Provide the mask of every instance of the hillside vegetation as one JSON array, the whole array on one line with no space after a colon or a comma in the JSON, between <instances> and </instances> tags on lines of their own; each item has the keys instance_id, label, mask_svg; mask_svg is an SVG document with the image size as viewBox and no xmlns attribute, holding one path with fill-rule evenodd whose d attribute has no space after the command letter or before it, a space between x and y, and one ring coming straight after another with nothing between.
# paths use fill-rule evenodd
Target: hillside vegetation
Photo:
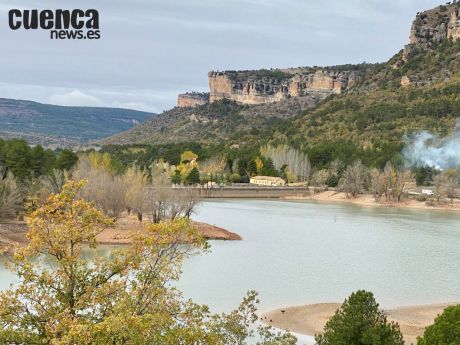
<instances>
[{"instance_id":1,"label":"hillside vegetation","mask_svg":"<svg viewBox=\"0 0 460 345\"><path fill-rule=\"evenodd\" d=\"M124 133L102 141L103 144L134 144L138 143L171 144L179 142L197 142L207 145L225 144L229 146L255 146L270 143L278 144L285 143L298 147L310 147L321 144L346 140L363 149L374 148L378 150L389 143L402 145L406 134L426 130L445 136L455 128L456 119L460 116L460 74L458 73L460 65L460 41L447 40L414 54L404 62L402 50L385 64L365 65L364 76L356 87L345 93L328 97L316 104L301 97L271 104L257 105L242 105L225 100L193 108L175 108ZM410 81L411 85L406 87L400 86L403 77Z\"/></svg>"},{"instance_id":2,"label":"hillside vegetation","mask_svg":"<svg viewBox=\"0 0 460 345\"><path fill-rule=\"evenodd\" d=\"M93 107L69 107L44 104L28 101L5 99L0 99L0 138L22 138L33 144L57 145L62 144L74 144L80 142L86 142L106 137L126 130L154 116L149 113L124 109Z\"/></svg>"}]
</instances>

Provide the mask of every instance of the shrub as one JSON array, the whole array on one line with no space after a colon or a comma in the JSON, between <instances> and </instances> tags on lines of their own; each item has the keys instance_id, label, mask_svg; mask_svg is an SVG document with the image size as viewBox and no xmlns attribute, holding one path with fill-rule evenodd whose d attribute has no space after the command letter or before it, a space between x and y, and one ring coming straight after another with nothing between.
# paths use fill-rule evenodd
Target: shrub
<instances>
[{"instance_id":1,"label":"shrub","mask_svg":"<svg viewBox=\"0 0 460 345\"><path fill-rule=\"evenodd\" d=\"M386 317L383 312L379 310L379 306L376 302L372 293L361 290L352 294L342 305L336 313L327 323L324 330L324 334L314 337L318 345L337 345L341 344L352 345L405 345L398 324L392 322L388 323Z\"/></svg>"},{"instance_id":2,"label":"shrub","mask_svg":"<svg viewBox=\"0 0 460 345\"><path fill-rule=\"evenodd\" d=\"M460 344L460 305L459 305L446 308L443 313L436 318L434 324L426 328L423 336L418 338L417 345L456 345Z\"/></svg>"}]
</instances>

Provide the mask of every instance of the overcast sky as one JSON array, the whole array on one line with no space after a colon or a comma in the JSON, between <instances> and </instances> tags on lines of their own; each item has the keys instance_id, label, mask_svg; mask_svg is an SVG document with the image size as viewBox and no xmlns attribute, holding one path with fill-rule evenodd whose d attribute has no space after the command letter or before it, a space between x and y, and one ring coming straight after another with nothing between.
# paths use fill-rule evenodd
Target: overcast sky
<instances>
[{"instance_id":1,"label":"overcast sky","mask_svg":"<svg viewBox=\"0 0 460 345\"><path fill-rule=\"evenodd\" d=\"M411 23L417 12L440 5L436 0L159 0L41 0L39 9L79 9L96 8L100 12L102 38L98 40L50 40L48 31L11 31L7 24L7 12L13 8L37 9L37 0L3 0L0 9L0 97L33 100L51 104L124 107L153 112L159 112L175 105L178 93L195 90L206 91L208 70L248 69L386 61L407 43Z\"/></svg>"}]
</instances>

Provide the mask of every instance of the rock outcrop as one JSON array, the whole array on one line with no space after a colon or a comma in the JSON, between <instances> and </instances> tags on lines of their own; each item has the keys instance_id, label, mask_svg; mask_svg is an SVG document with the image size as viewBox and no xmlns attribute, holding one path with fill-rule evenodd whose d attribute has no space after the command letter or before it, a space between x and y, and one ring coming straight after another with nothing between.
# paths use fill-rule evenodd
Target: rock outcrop
<instances>
[{"instance_id":1,"label":"rock outcrop","mask_svg":"<svg viewBox=\"0 0 460 345\"><path fill-rule=\"evenodd\" d=\"M206 104L209 102L209 93L208 93L189 92L191 93L180 94L178 97L178 106L181 107L193 107Z\"/></svg>"},{"instance_id":2,"label":"rock outcrop","mask_svg":"<svg viewBox=\"0 0 460 345\"><path fill-rule=\"evenodd\" d=\"M242 104L264 104L282 101L294 97L312 97L317 96L322 99L328 95L341 92L354 86L359 79L358 71L346 71L330 68L320 69L306 67L302 68L244 71L212 71L208 73L210 93L189 93L178 95L178 107L191 107L225 99L235 101Z\"/></svg>"},{"instance_id":3,"label":"rock outcrop","mask_svg":"<svg viewBox=\"0 0 460 345\"><path fill-rule=\"evenodd\" d=\"M313 73L310 68L306 74L303 69L299 69L279 70L266 71L262 72L256 71L249 71L235 72L231 71L223 72L219 72L213 71L208 74L210 91L210 100L211 102L223 99L227 99L246 104L261 104L281 101L293 97L300 97L319 93L324 94L341 93L342 91L354 86L358 80L358 74L353 71L339 71L320 69Z\"/></svg>"},{"instance_id":4,"label":"rock outcrop","mask_svg":"<svg viewBox=\"0 0 460 345\"><path fill-rule=\"evenodd\" d=\"M405 46L403 53L403 58L406 62L412 54L431 47L433 44L440 43L447 39L456 40L460 38L460 4L457 0L452 3L448 3L430 10L418 13L412 25L410 35L410 40L409 44Z\"/></svg>"}]
</instances>

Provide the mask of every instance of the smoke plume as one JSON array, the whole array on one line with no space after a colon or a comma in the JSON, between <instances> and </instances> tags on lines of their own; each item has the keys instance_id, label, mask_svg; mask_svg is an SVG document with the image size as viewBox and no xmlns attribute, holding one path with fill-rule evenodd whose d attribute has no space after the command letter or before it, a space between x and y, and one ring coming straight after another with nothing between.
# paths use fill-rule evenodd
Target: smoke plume
<instances>
[{"instance_id":1,"label":"smoke plume","mask_svg":"<svg viewBox=\"0 0 460 345\"><path fill-rule=\"evenodd\" d=\"M455 132L448 137L442 138L427 131L420 132L414 136L406 137L406 144L403 151L403 155L407 163L411 166L429 166L440 170L444 170L450 168L456 168L460 166L460 128L458 123Z\"/></svg>"}]
</instances>

